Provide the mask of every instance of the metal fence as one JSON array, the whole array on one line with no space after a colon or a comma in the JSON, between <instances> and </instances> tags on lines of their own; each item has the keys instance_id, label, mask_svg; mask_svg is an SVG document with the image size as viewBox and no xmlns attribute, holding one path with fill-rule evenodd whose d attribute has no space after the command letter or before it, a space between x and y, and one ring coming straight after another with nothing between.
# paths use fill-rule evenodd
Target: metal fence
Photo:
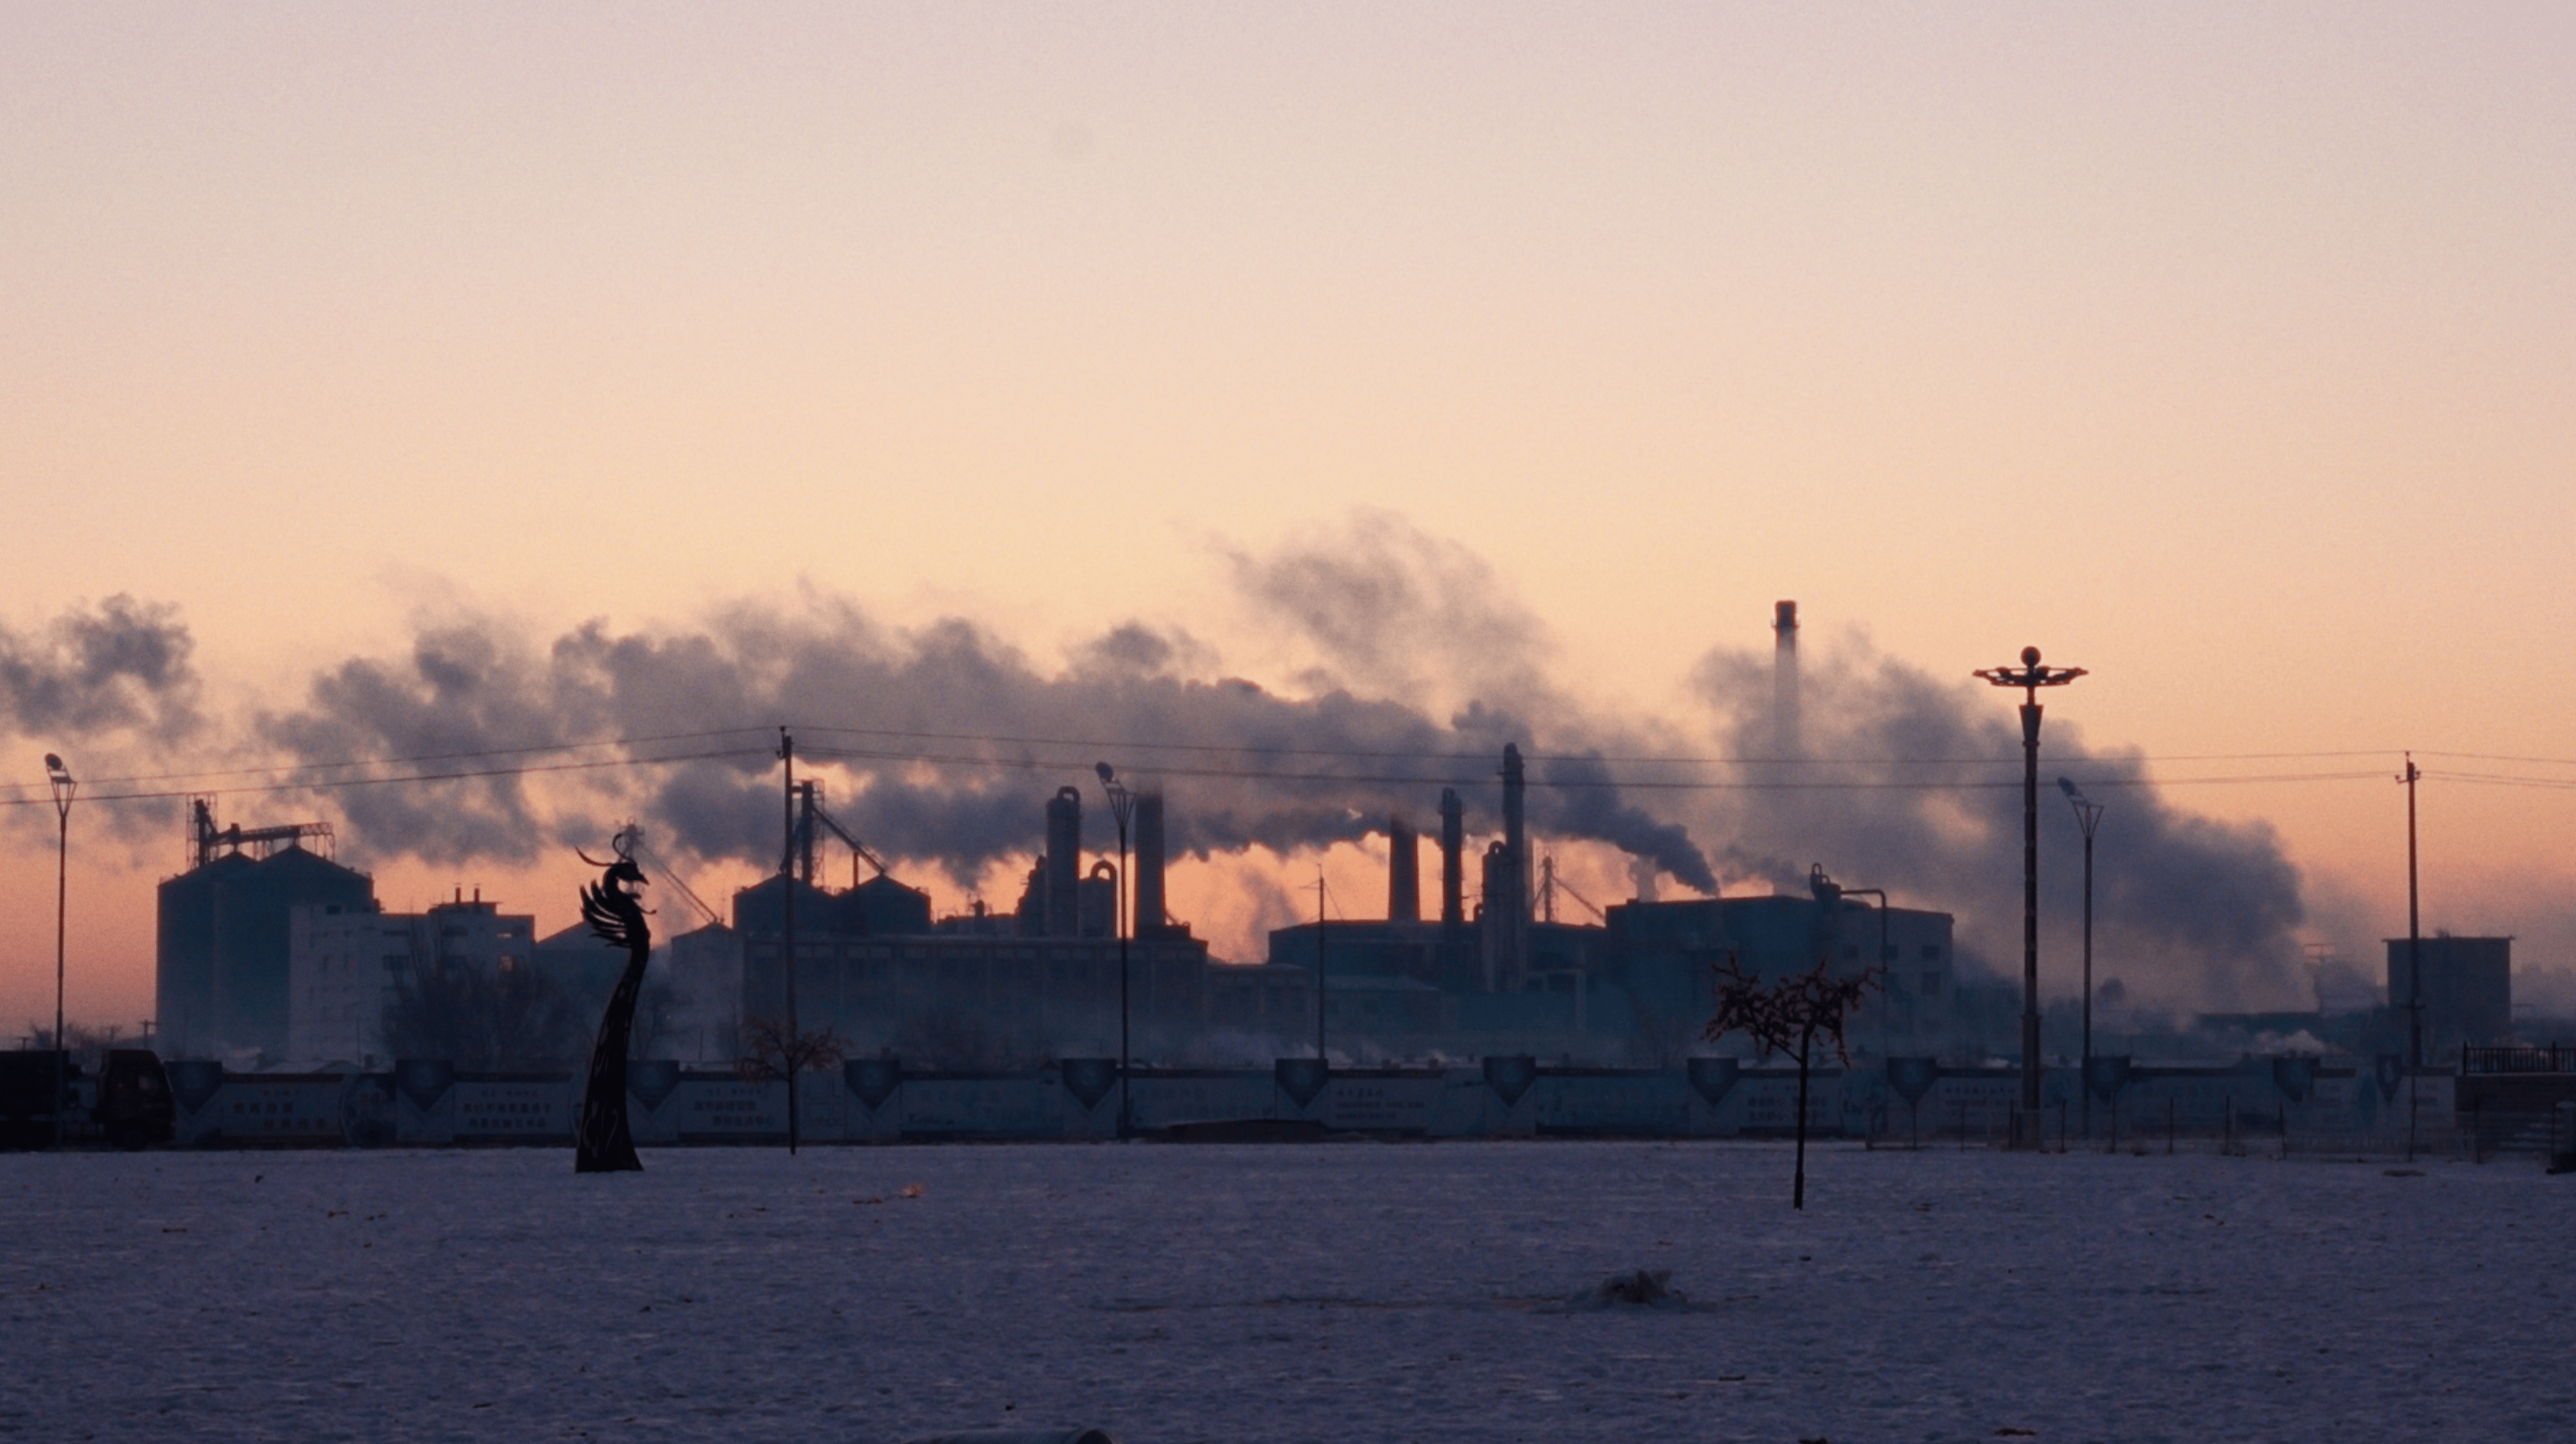
<instances>
[{"instance_id":1,"label":"metal fence","mask_svg":"<svg viewBox=\"0 0 2576 1444\"><path fill-rule=\"evenodd\" d=\"M2576 1046L2549 1045L2545 1046L2513 1046L2467 1047L2462 1050L2462 1072L2474 1075L2576 1073Z\"/></svg>"}]
</instances>

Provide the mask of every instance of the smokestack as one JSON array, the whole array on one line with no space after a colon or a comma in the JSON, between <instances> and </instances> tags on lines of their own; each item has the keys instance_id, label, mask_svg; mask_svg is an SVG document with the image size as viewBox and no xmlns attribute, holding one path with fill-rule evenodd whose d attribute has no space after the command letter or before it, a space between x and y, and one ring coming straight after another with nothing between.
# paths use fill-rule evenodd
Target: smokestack
<instances>
[{"instance_id":1,"label":"smokestack","mask_svg":"<svg viewBox=\"0 0 2576 1444\"><path fill-rule=\"evenodd\" d=\"M1461 800L1454 789L1443 789L1440 805L1441 820L1442 886L1441 921L1449 926L1464 923L1463 894L1463 825Z\"/></svg>"},{"instance_id":2,"label":"smokestack","mask_svg":"<svg viewBox=\"0 0 2576 1444\"><path fill-rule=\"evenodd\" d=\"M1490 842L1481 859L1482 906L1478 918L1478 939L1484 992L1500 992L1512 981L1508 949L1512 931L1508 925L1511 860L1508 844L1500 840Z\"/></svg>"},{"instance_id":3,"label":"smokestack","mask_svg":"<svg viewBox=\"0 0 2576 1444\"><path fill-rule=\"evenodd\" d=\"M1802 746L1797 648L1797 604L1793 599L1775 602L1775 628L1774 725L1773 751L1778 758L1798 757Z\"/></svg>"},{"instance_id":4,"label":"smokestack","mask_svg":"<svg viewBox=\"0 0 2576 1444\"><path fill-rule=\"evenodd\" d=\"M1389 817L1388 834L1390 851L1388 917L1389 921L1418 922L1420 917L1418 837L1413 828L1400 817Z\"/></svg>"},{"instance_id":5,"label":"smokestack","mask_svg":"<svg viewBox=\"0 0 2576 1444\"><path fill-rule=\"evenodd\" d=\"M1079 854L1081 846L1081 803L1079 790L1066 785L1047 804L1047 850L1044 883L1045 921L1044 935L1058 937L1079 936Z\"/></svg>"},{"instance_id":6,"label":"smokestack","mask_svg":"<svg viewBox=\"0 0 2576 1444\"><path fill-rule=\"evenodd\" d=\"M1502 989L1520 988L1526 974L1528 929L1533 915L1534 892L1533 859L1525 821L1525 774L1522 756L1516 744L1505 745L1502 776L1505 838L1489 856L1484 934L1490 973Z\"/></svg>"},{"instance_id":7,"label":"smokestack","mask_svg":"<svg viewBox=\"0 0 2576 1444\"><path fill-rule=\"evenodd\" d=\"M1157 790L1137 793L1134 811L1135 836L1134 929L1137 936L1151 936L1167 924L1164 882L1165 854L1163 797Z\"/></svg>"}]
</instances>

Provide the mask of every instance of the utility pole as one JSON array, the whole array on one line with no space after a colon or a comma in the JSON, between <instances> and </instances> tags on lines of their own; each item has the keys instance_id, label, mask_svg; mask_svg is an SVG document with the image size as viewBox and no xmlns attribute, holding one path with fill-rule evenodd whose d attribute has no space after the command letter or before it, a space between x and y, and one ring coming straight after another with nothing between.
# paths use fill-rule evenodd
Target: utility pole
<instances>
[{"instance_id":1,"label":"utility pole","mask_svg":"<svg viewBox=\"0 0 2576 1444\"><path fill-rule=\"evenodd\" d=\"M2399 779L2407 788L2409 937L2408 958L2409 990L2408 1008L2410 1029L2408 1076L2409 1115L2408 1160L2414 1157L2418 1083L2417 1075L2422 1065L2422 996L2418 867L2416 785L2421 775L2409 752L2404 754L2404 775Z\"/></svg>"},{"instance_id":2,"label":"utility pole","mask_svg":"<svg viewBox=\"0 0 2576 1444\"><path fill-rule=\"evenodd\" d=\"M2025 759L2024 818L2024 1009L2022 1019L2022 1109L2036 1130L2041 1095L2041 1027L2037 996L2038 919L2038 843L2037 798L2038 759L2043 707L2035 701L2037 688L2065 685L2086 674L2085 669L2043 667L2039 648L2032 646L2021 650L2022 667L1982 669L1973 674L1999 687L2021 687L2026 693L2020 711Z\"/></svg>"},{"instance_id":3,"label":"utility pole","mask_svg":"<svg viewBox=\"0 0 2576 1444\"><path fill-rule=\"evenodd\" d=\"M787 1077L787 1136L791 1157L798 1147L798 1073L801 1069L802 1055L796 981L796 942L795 909L797 834L797 790L793 773L793 742L789 728L781 726L779 755L784 765L784 847L779 872L782 889L782 960L785 990L785 1043L782 1060Z\"/></svg>"},{"instance_id":4,"label":"utility pole","mask_svg":"<svg viewBox=\"0 0 2576 1444\"><path fill-rule=\"evenodd\" d=\"M62 1140L65 1115L69 1112L67 1097L67 1055L65 1031L65 945L67 914L67 873L68 813L78 785L59 756L48 752L44 758L52 797L58 813L57 1003L53 1042L55 1080L52 1131L52 1142L58 1147Z\"/></svg>"},{"instance_id":5,"label":"utility pole","mask_svg":"<svg viewBox=\"0 0 2576 1444\"><path fill-rule=\"evenodd\" d=\"M2418 871L2416 784L2421 775L2408 752L2405 756L2405 773L2400 779L2407 788L2409 942L2409 995L2410 1033L2409 1070L2422 1067L2422 1000Z\"/></svg>"}]
</instances>

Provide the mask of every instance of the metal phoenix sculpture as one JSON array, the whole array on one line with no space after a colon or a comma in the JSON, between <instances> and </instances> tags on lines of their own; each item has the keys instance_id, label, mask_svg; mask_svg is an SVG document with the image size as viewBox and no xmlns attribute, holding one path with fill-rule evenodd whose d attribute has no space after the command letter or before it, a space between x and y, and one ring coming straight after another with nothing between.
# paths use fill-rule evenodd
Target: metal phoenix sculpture
<instances>
[{"instance_id":1,"label":"metal phoenix sculpture","mask_svg":"<svg viewBox=\"0 0 2576 1444\"><path fill-rule=\"evenodd\" d=\"M581 852L582 861L604 869L601 879L581 889L582 914L595 934L612 946L625 946L630 956L605 1010L590 1058L586 1086L576 1132L576 1173L641 1170L628 1118L627 1054L636 1004L651 945L650 927L636 891L647 883L632 855L632 840L622 831L613 842L615 861L603 863Z\"/></svg>"}]
</instances>

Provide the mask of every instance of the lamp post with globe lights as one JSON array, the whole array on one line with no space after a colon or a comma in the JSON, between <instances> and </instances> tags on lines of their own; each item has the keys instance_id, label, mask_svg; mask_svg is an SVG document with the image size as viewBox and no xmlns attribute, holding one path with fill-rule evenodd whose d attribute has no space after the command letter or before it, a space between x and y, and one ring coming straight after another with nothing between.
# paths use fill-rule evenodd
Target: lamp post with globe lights
<instances>
[{"instance_id":1,"label":"lamp post with globe lights","mask_svg":"<svg viewBox=\"0 0 2576 1444\"><path fill-rule=\"evenodd\" d=\"M2041 1034L2037 980L2038 938L2038 759L2043 707L2035 700L2038 689L2065 685L2087 674L2083 668L2043 666L2041 649L2030 645L2020 652L2021 666L1980 669L1973 674L1999 687L2023 688L2026 699L2019 709L2025 758L2024 857L2024 1009L2022 1019L2022 1111L2036 1129L2041 1094Z\"/></svg>"}]
</instances>

